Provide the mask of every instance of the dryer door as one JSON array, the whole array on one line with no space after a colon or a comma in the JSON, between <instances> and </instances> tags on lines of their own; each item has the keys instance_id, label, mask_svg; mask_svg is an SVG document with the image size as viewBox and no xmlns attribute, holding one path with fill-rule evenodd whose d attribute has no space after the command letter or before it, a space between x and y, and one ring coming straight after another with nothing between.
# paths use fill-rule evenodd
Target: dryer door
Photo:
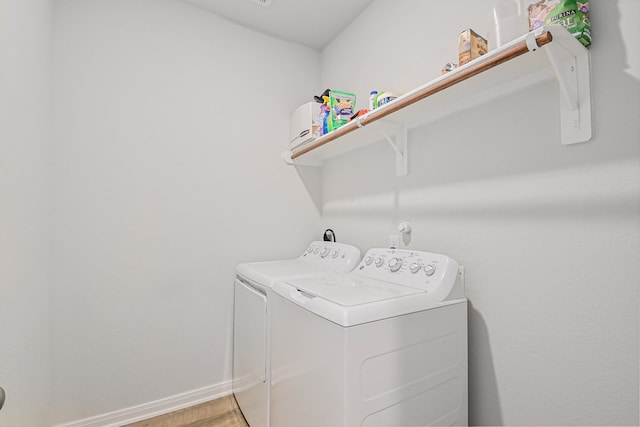
<instances>
[{"instance_id":1,"label":"dryer door","mask_svg":"<svg viewBox=\"0 0 640 427\"><path fill-rule=\"evenodd\" d=\"M257 426L267 425L268 419L268 396L266 347L267 343L267 298L263 290L235 279L234 330L233 381L233 391L240 407L245 417L251 426Z\"/></svg>"}]
</instances>

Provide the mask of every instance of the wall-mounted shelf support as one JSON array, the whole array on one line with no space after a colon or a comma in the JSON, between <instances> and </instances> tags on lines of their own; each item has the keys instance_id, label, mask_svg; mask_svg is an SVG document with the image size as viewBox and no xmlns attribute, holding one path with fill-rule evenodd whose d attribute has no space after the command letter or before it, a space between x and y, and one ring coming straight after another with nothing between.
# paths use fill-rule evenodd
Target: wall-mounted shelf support
<instances>
[{"instance_id":1,"label":"wall-mounted shelf support","mask_svg":"<svg viewBox=\"0 0 640 427\"><path fill-rule=\"evenodd\" d=\"M563 45L559 43L551 43L545 49L550 63L559 85L560 95L561 142L565 145L589 141L592 135L591 128L590 73L589 55L584 51L571 52Z\"/></svg>"},{"instance_id":2,"label":"wall-mounted shelf support","mask_svg":"<svg viewBox=\"0 0 640 427\"><path fill-rule=\"evenodd\" d=\"M395 134L395 139L392 139L387 132L381 122L376 122L377 127L394 151L396 156L396 176L406 176L408 172L408 163L407 140L407 127L401 124L396 124L398 128ZM390 121L385 123L391 123Z\"/></svg>"},{"instance_id":3,"label":"wall-mounted shelf support","mask_svg":"<svg viewBox=\"0 0 640 427\"><path fill-rule=\"evenodd\" d=\"M292 154L290 150L286 150L282 152L282 157L284 161L287 165L300 166L318 167L322 167L322 161L312 158L306 157L303 159L292 159Z\"/></svg>"},{"instance_id":4,"label":"wall-mounted shelf support","mask_svg":"<svg viewBox=\"0 0 640 427\"><path fill-rule=\"evenodd\" d=\"M403 124L385 120L385 121L376 121L373 127L382 135L384 139L391 147L395 154L396 176L406 176L408 172L407 130L407 127ZM300 157L293 159L291 151L287 150L282 152L282 157L285 163L289 165L315 167L322 167L323 160L310 156ZM363 125L358 126L363 128Z\"/></svg>"}]
</instances>

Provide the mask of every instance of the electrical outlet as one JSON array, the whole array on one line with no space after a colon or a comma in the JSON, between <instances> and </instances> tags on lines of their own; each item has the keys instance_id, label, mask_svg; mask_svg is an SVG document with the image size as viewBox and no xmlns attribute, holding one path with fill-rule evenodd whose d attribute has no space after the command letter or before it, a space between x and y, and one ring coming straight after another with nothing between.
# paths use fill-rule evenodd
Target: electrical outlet
<instances>
[{"instance_id":1,"label":"electrical outlet","mask_svg":"<svg viewBox=\"0 0 640 427\"><path fill-rule=\"evenodd\" d=\"M400 244L400 236L398 235L390 235L389 238L389 247L392 248L399 248Z\"/></svg>"}]
</instances>

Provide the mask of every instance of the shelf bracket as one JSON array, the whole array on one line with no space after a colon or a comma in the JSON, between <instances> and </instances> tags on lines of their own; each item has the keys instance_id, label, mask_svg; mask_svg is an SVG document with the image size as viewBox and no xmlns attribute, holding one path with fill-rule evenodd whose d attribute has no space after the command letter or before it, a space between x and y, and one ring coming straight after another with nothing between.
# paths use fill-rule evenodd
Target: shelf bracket
<instances>
[{"instance_id":1,"label":"shelf bracket","mask_svg":"<svg viewBox=\"0 0 640 427\"><path fill-rule=\"evenodd\" d=\"M406 176L408 172L408 163L407 140L407 127L401 124L397 124L399 128L395 136L395 140L389 135L380 122L377 122L376 125L386 140L395 152L396 163L396 176Z\"/></svg>"},{"instance_id":2,"label":"shelf bracket","mask_svg":"<svg viewBox=\"0 0 640 427\"><path fill-rule=\"evenodd\" d=\"M319 161L310 160L307 158L304 160L295 160L291 159L292 153L289 149L282 152L282 158L284 162L288 165L298 166L321 167L323 162Z\"/></svg>"},{"instance_id":3,"label":"shelf bracket","mask_svg":"<svg viewBox=\"0 0 640 427\"><path fill-rule=\"evenodd\" d=\"M560 97L561 141L565 145L589 141L592 135L591 126L591 98L589 82L590 78L590 68L588 52L574 54L559 43L552 42L544 47L559 85Z\"/></svg>"}]
</instances>

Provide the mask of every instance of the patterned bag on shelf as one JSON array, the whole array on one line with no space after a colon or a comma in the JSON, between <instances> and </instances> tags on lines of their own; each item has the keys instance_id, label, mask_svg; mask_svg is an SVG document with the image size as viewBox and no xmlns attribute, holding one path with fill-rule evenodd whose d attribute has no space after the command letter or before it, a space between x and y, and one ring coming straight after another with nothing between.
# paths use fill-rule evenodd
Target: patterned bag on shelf
<instances>
[{"instance_id":1,"label":"patterned bag on shelf","mask_svg":"<svg viewBox=\"0 0 640 427\"><path fill-rule=\"evenodd\" d=\"M588 16L589 8L589 4L588 0L581 2L574 0L541 0L530 5L528 9L529 13L529 24L530 30L534 30L544 25L560 24L564 27L572 34L585 46L589 46L591 42L590 20Z\"/></svg>"}]
</instances>

